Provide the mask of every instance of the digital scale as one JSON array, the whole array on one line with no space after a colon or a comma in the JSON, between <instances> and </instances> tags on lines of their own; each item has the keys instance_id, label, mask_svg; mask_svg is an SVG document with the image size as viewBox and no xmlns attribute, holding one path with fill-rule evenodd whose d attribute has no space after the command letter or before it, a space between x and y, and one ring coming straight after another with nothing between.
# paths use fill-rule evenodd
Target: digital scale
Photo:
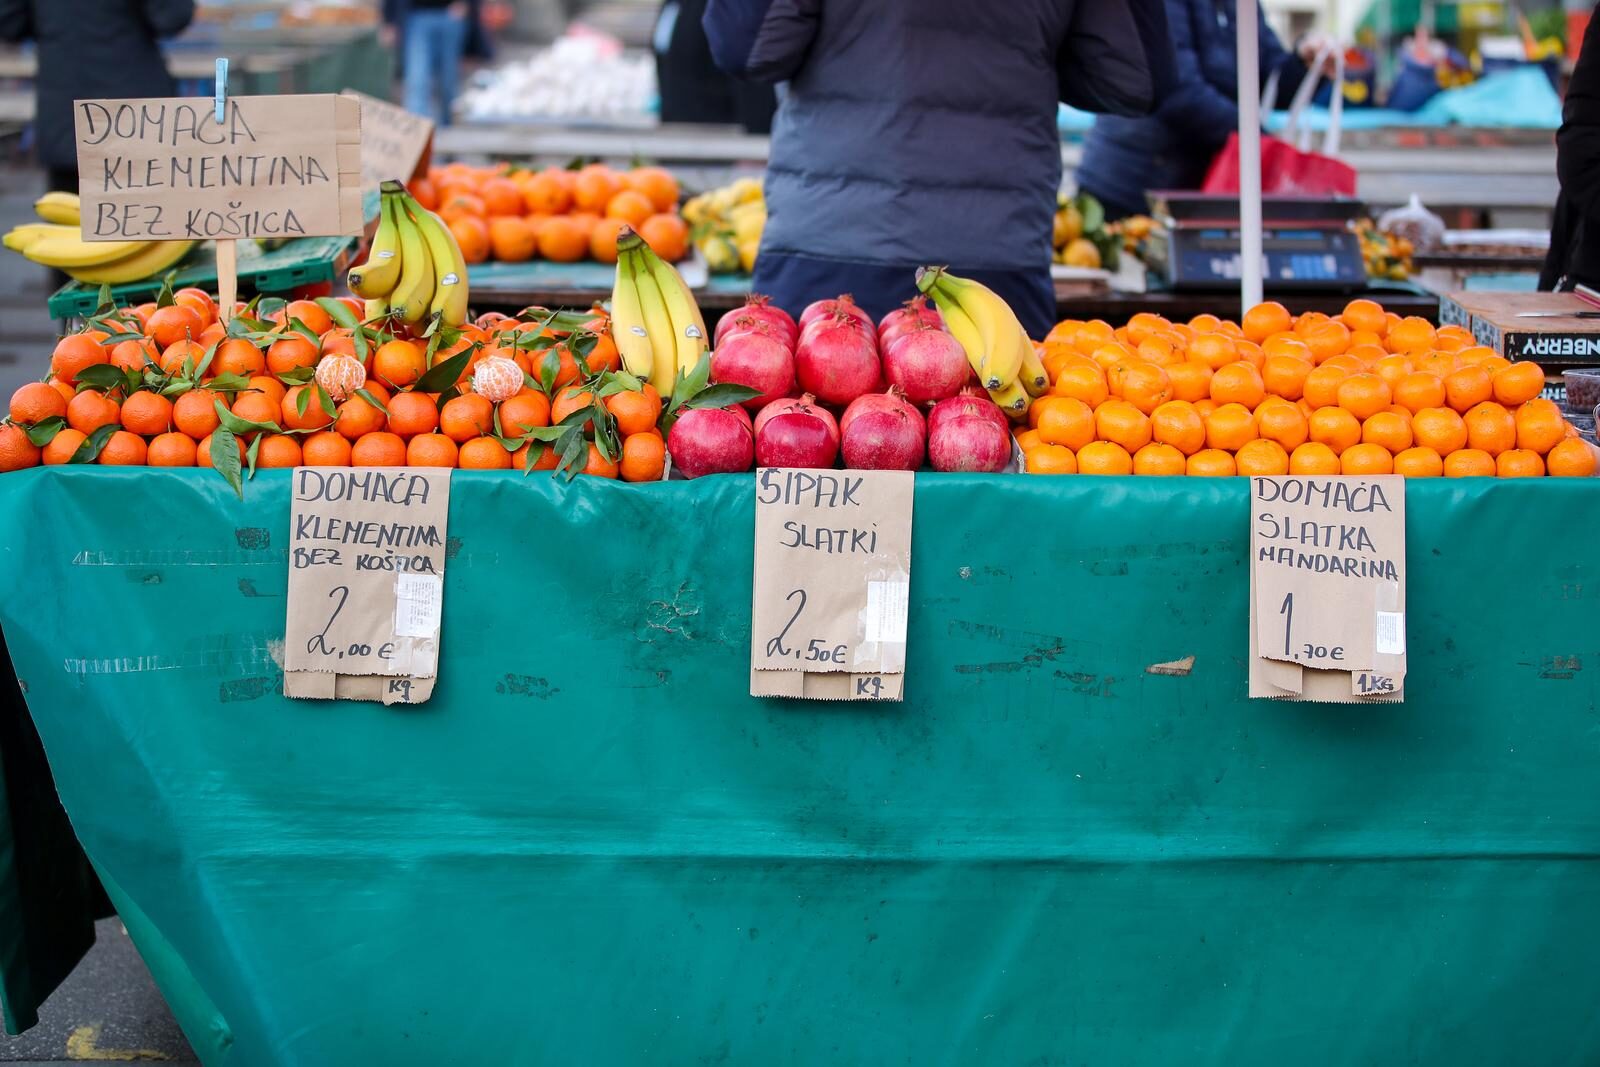
<instances>
[{"instance_id":1,"label":"digital scale","mask_svg":"<svg viewBox=\"0 0 1600 1067\"><path fill-rule=\"evenodd\" d=\"M1364 204L1353 199L1267 196L1263 198L1263 283L1267 291L1356 291L1367 286L1367 271L1354 221L1364 214ZM1146 263L1173 290L1224 290L1237 288L1241 275L1239 204L1237 196L1172 191L1149 193L1157 225L1148 239Z\"/></svg>"}]
</instances>

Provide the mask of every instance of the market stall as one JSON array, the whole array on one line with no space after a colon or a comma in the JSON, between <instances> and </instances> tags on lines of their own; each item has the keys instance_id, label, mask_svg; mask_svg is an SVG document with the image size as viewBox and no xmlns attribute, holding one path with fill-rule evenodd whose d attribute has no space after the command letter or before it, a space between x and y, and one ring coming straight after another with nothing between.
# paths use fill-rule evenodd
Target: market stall
<instances>
[{"instance_id":1,"label":"market stall","mask_svg":"<svg viewBox=\"0 0 1600 1067\"><path fill-rule=\"evenodd\" d=\"M1548 307L1491 295L1360 287L1366 252L1342 216L1321 227L1292 305L1257 298L1280 210L1246 179L1220 230L1249 265L1160 292L1076 294L1036 341L1000 293L936 264L912 271L907 305L875 315L831 293L792 316L745 293L765 208L758 183L697 206L661 167L526 171L449 164L381 184L377 220L342 298L236 301L227 262L207 286L108 295L10 399L0 438L0 629L77 841L206 1063L431 1062L475 1061L626 1062L1371 1062L1591 1059L1597 869L1591 790L1593 564L1570 532L1600 519L1594 422L1561 375L1600 343L1578 295ZM49 795L45 768L7 759L11 850L0 858L0 901L35 920L0 927L0 977L8 1028L24 1027L81 945L88 877L63 846L43 886L17 797ZM227 99L217 87L216 121L245 108L261 141L317 156L324 181L246 187L245 240L288 226L343 241L364 225L355 102L333 97ZM145 207L214 196L88 183L76 218L27 231L54 252L117 263L170 244ZM1064 198L1053 238L1073 284L1137 248L1140 236ZM182 153L120 133L101 151L170 166ZM1312 287L1323 254L1351 268L1345 285ZM1304 526L1261 514L1294 487ZM873 496L872 522L834 518L857 491ZM722 243L691 256L691 226Z\"/></svg>"},{"instance_id":2,"label":"market stall","mask_svg":"<svg viewBox=\"0 0 1600 1067\"><path fill-rule=\"evenodd\" d=\"M458 1053L462 1021L527 1017L529 1026L476 1028L474 1057L596 1061L942 1058L1275 1063L1301 1055L1359 1064L1408 1057L1473 1064L1589 1056L1596 928L1590 752L1591 564L1549 537L1600 520L1600 482L1416 483L1408 493L1413 656L1406 703L1396 706L1286 705L1245 699L1246 483L918 477L906 704L850 706L748 698L751 478L637 487L464 472L454 480L443 668L433 701L412 709L296 702L279 695L289 476L265 471L239 502L215 475L83 469L8 475L0 510L9 555L0 615L72 821L187 1032L207 1062L441 1062ZM84 612L148 626L87 625Z\"/></svg>"}]
</instances>

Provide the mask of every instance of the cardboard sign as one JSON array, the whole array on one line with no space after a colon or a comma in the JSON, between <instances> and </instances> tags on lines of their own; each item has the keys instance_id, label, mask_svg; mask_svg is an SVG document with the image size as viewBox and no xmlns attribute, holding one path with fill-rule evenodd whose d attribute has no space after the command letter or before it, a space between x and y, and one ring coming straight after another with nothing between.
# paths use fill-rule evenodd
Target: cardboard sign
<instances>
[{"instance_id":1,"label":"cardboard sign","mask_svg":"<svg viewBox=\"0 0 1600 1067\"><path fill-rule=\"evenodd\" d=\"M343 92L358 101L360 109L362 183L365 189L375 189L385 180L408 182L426 166L431 156L434 125L432 120L371 96L347 89Z\"/></svg>"},{"instance_id":2,"label":"cardboard sign","mask_svg":"<svg viewBox=\"0 0 1600 1067\"><path fill-rule=\"evenodd\" d=\"M326 94L226 98L223 121L218 124L210 98L82 100L74 102L83 238L89 241L140 240L214 240L353 235L361 232L360 107L352 97Z\"/></svg>"},{"instance_id":3,"label":"cardboard sign","mask_svg":"<svg viewBox=\"0 0 1600 1067\"><path fill-rule=\"evenodd\" d=\"M835 699L902 699L910 576L911 525L914 477L911 472L807 470L764 468L757 472L751 663L751 695Z\"/></svg>"},{"instance_id":4,"label":"cardboard sign","mask_svg":"<svg viewBox=\"0 0 1600 1067\"><path fill-rule=\"evenodd\" d=\"M1394 700L1401 697L1406 667L1404 478L1395 475L1366 478L1289 476L1251 478L1251 649L1250 696L1327 701Z\"/></svg>"},{"instance_id":5,"label":"cardboard sign","mask_svg":"<svg viewBox=\"0 0 1600 1067\"><path fill-rule=\"evenodd\" d=\"M368 699L391 703L419 703L429 698L437 672L450 481L448 469L299 467L293 471L289 550L290 559L285 646L285 694L290 697Z\"/></svg>"}]
</instances>

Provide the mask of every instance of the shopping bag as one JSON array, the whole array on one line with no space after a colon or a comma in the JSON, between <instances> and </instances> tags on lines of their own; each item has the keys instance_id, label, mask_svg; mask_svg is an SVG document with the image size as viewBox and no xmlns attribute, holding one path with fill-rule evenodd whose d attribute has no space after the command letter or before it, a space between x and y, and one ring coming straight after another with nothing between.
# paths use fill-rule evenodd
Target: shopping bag
<instances>
[{"instance_id":1,"label":"shopping bag","mask_svg":"<svg viewBox=\"0 0 1600 1067\"><path fill-rule=\"evenodd\" d=\"M1290 106L1289 118L1281 137L1261 135L1262 194L1267 195L1356 195L1357 171L1337 158L1342 126L1344 59L1342 50L1323 49L1299 88ZM1311 130L1299 130L1299 121L1320 81L1317 74L1328 57L1335 59L1334 91L1331 98L1330 117L1320 153L1310 150ZM1240 186L1239 137L1233 132L1209 168L1201 191L1210 194L1237 194ZM1263 92L1262 114L1270 113L1276 101L1278 81L1275 71Z\"/></svg>"}]
</instances>

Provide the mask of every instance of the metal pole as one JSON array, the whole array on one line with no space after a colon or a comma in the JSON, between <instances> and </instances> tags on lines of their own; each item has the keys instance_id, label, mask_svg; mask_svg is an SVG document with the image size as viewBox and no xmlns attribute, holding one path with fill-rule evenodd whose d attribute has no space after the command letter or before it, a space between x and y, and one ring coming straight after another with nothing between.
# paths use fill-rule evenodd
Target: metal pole
<instances>
[{"instance_id":1,"label":"metal pole","mask_svg":"<svg viewBox=\"0 0 1600 1067\"><path fill-rule=\"evenodd\" d=\"M1259 67L1257 0L1236 0L1237 64L1237 95L1238 99L1240 180L1239 185L1241 268L1241 314L1263 300L1263 246L1261 188L1261 117L1259 113L1261 86Z\"/></svg>"}]
</instances>

